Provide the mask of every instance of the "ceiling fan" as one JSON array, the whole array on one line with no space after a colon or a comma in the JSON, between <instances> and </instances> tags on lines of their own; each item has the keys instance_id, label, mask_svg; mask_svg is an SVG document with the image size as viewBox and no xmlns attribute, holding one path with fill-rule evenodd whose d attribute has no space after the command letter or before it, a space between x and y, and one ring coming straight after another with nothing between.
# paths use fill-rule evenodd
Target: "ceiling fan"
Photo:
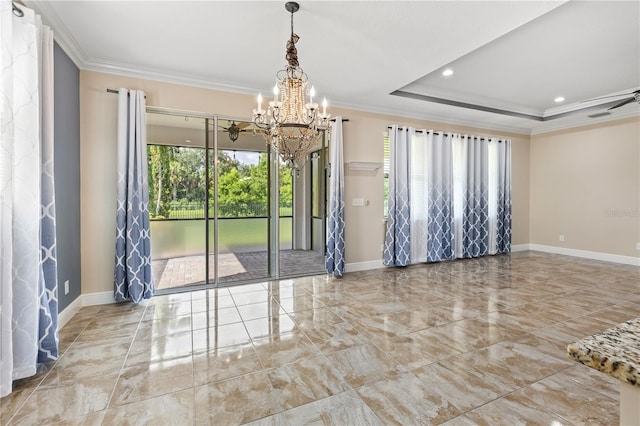
<instances>
[{"instance_id":1,"label":"ceiling fan","mask_svg":"<svg viewBox=\"0 0 640 426\"><path fill-rule=\"evenodd\" d=\"M608 110L610 110L618 108L634 101L640 104L640 90L637 90L633 92L628 94L629 95L633 95L620 103L608 108Z\"/></svg>"},{"instance_id":2,"label":"ceiling fan","mask_svg":"<svg viewBox=\"0 0 640 426\"><path fill-rule=\"evenodd\" d=\"M629 93L614 95L606 96L598 98L593 98L582 102L587 102L604 99L616 97L626 96L630 96L619 103L607 109L608 110L612 110L623 106L633 102L636 102L640 104L640 89L639 89Z\"/></svg>"},{"instance_id":3,"label":"ceiling fan","mask_svg":"<svg viewBox=\"0 0 640 426\"><path fill-rule=\"evenodd\" d=\"M229 126L230 127L222 127L223 131L228 132L229 136L229 139L233 142L237 141L238 137L239 137L240 133L247 132L253 132L254 130L245 128L252 124L248 122L243 122L238 125L233 120Z\"/></svg>"}]
</instances>

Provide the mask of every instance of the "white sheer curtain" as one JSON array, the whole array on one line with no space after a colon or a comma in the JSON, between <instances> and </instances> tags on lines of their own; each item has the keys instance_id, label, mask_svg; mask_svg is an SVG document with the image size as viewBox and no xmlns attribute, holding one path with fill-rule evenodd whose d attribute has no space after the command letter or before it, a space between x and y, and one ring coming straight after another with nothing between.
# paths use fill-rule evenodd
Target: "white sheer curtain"
<instances>
[{"instance_id":1,"label":"white sheer curtain","mask_svg":"<svg viewBox=\"0 0 640 426\"><path fill-rule=\"evenodd\" d=\"M452 142L452 155L454 182L453 185L453 211L454 233L454 257L459 258L463 257L463 240L462 226L464 195L464 187L466 180L466 176L467 152L464 148L462 141L458 135L454 135Z\"/></svg>"},{"instance_id":2,"label":"white sheer curtain","mask_svg":"<svg viewBox=\"0 0 640 426\"><path fill-rule=\"evenodd\" d=\"M427 194L429 186L428 171L428 166L430 161L429 148L432 142L433 133L419 132L416 133L414 129L410 129L409 139L411 147L410 149L411 155L409 160L410 164L410 179L409 188L411 194L416 194L410 205L410 263L419 263L427 261L428 224L429 217L428 210L428 199L418 194Z\"/></svg>"},{"instance_id":3,"label":"white sheer curtain","mask_svg":"<svg viewBox=\"0 0 640 426\"><path fill-rule=\"evenodd\" d=\"M57 272L55 256L55 206L53 192L53 71L52 66L53 38L50 30L41 24L41 19L33 11L21 5L24 16L18 17L12 13L11 2L2 1L0 8L0 200L0 397L11 393L12 381L36 374L37 363L57 359Z\"/></svg>"},{"instance_id":4,"label":"white sheer curtain","mask_svg":"<svg viewBox=\"0 0 640 426\"><path fill-rule=\"evenodd\" d=\"M450 136L440 133L435 133L431 130L418 130L411 135L410 184L410 191L412 199L410 211L411 225L411 263L440 261L452 258L453 250L452 191L453 187L452 158Z\"/></svg>"}]
</instances>

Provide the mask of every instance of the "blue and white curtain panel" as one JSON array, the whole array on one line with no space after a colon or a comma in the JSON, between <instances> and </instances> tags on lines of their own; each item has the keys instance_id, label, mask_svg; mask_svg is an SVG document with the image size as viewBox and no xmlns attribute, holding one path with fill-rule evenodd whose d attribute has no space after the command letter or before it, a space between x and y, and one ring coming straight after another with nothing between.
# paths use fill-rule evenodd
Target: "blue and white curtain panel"
<instances>
[{"instance_id":1,"label":"blue and white curtain panel","mask_svg":"<svg viewBox=\"0 0 640 426\"><path fill-rule=\"evenodd\" d=\"M10 394L14 380L30 377L37 372L37 364L56 360L58 356L58 301L56 245L56 215L54 191L53 140L53 34L32 9L19 4L24 16L17 16L12 11L11 2L0 2L0 113L0 365L0 398Z\"/></svg>"},{"instance_id":2,"label":"blue and white curtain panel","mask_svg":"<svg viewBox=\"0 0 640 426\"><path fill-rule=\"evenodd\" d=\"M490 243L490 252L503 253L511 251L511 150L511 143L495 139L492 142L496 165L495 178L495 189L496 197L495 204L496 208L495 221L495 231L490 233L491 238ZM495 236L495 246L493 246L493 236Z\"/></svg>"},{"instance_id":3,"label":"blue and white curtain panel","mask_svg":"<svg viewBox=\"0 0 640 426\"><path fill-rule=\"evenodd\" d=\"M434 262L459 258L470 258L509 252L511 247L511 141L497 138L484 138L392 126L390 132L390 144L391 158L389 184L388 215L383 260L385 265L398 266L426 262Z\"/></svg>"},{"instance_id":4,"label":"blue and white curtain panel","mask_svg":"<svg viewBox=\"0 0 640 426\"><path fill-rule=\"evenodd\" d=\"M466 160L460 167L463 176L461 188L462 194L462 257L467 258L480 257L488 254L489 250L489 193L488 189L489 183L489 143L484 139L466 136L462 136L453 143L462 145L461 149Z\"/></svg>"},{"instance_id":5,"label":"blue and white curtain panel","mask_svg":"<svg viewBox=\"0 0 640 426\"><path fill-rule=\"evenodd\" d=\"M153 296L154 288L151 270L151 255L147 164L145 110L145 96L143 91L120 89L118 103L117 180L116 245L114 297L117 302L128 301L138 303Z\"/></svg>"},{"instance_id":6,"label":"blue and white curtain panel","mask_svg":"<svg viewBox=\"0 0 640 426\"><path fill-rule=\"evenodd\" d=\"M56 237L56 216L54 166L54 105L53 75L49 78L41 78L41 121L40 194L41 198L40 221L40 261L41 269L39 283L39 330L38 341L39 347L38 362L44 363L56 360L58 356L58 287ZM42 50L40 60L42 68L53 71L54 67L53 56L53 35L52 31L40 30Z\"/></svg>"},{"instance_id":7,"label":"blue and white curtain panel","mask_svg":"<svg viewBox=\"0 0 640 426\"><path fill-rule=\"evenodd\" d=\"M336 117L331 127L330 142L330 168L329 191L329 207L327 237L327 249L325 263L327 273L337 276L342 276L344 272L345 262L344 215L344 179L343 146L342 117Z\"/></svg>"},{"instance_id":8,"label":"blue and white curtain panel","mask_svg":"<svg viewBox=\"0 0 640 426\"><path fill-rule=\"evenodd\" d=\"M450 135L424 131L415 138L415 145L426 145L427 154L424 168L428 184L426 190L426 214L424 218L427 224L427 235L419 246L426 246L426 262L435 262L454 258L454 220L453 211L454 189L451 141Z\"/></svg>"},{"instance_id":9,"label":"blue and white curtain panel","mask_svg":"<svg viewBox=\"0 0 640 426\"><path fill-rule=\"evenodd\" d=\"M411 200L409 188L411 181L410 159L411 155L409 135L415 133L414 129L400 128L394 124L389 131L390 147L390 163L388 209L383 256L383 263L387 266L407 266L410 262L410 204Z\"/></svg>"}]
</instances>

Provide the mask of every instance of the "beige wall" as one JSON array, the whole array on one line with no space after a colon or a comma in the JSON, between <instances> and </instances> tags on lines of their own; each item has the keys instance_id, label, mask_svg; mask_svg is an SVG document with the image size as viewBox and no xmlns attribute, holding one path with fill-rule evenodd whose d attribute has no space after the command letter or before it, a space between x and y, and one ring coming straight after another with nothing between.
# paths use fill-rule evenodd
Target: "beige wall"
<instances>
[{"instance_id":1,"label":"beige wall","mask_svg":"<svg viewBox=\"0 0 640 426\"><path fill-rule=\"evenodd\" d=\"M254 105L255 97L251 96L114 75L82 71L80 77L81 117L81 190L82 293L87 294L112 290L115 236L116 160L116 121L117 95L107 93L106 89L123 87L143 90L147 96L147 105L174 109L195 111L247 119ZM462 132L483 136L510 137L512 142L513 218L513 244L529 243L529 187L529 143L530 137L484 130L350 110L333 109L330 113L350 119L344 126L344 161L367 161L383 163L383 135L389 124L410 125L418 128ZM380 248L384 238L383 217L383 182L382 169L375 172L352 171L345 168L346 224L346 263L377 262L383 257ZM351 207L351 198L369 199L369 205L364 207Z\"/></svg>"},{"instance_id":2,"label":"beige wall","mask_svg":"<svg viewBox=\"0 0 640 426\"><path fill-rule=\"evenodd\" d=\"M602 124L532 136L531 143L531 243L566 248L637 257L636 245L640 238L640 119L636 117ZM559 235L564 235L565 242L559 241Z\"/></svg>"}]
</instances>

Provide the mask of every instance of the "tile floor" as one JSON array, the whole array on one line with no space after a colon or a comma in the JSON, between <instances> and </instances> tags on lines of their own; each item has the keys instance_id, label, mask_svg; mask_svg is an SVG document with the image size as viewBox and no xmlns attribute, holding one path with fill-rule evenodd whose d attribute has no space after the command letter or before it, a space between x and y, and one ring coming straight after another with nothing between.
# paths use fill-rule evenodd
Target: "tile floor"
<instances>
[{"instance_id":1,"label":"tile floor","mask_svg":"<svg viewBox=\"0 0 640 426\"><path fill-rule=\"evenodd\" d=\"M617 425L619 381L566 359L566 344L640 315L640 268L533 252L523 252L486 258L346 274L343 279L319 276L157 297L138 307L128 304L85 307L60 331L62 357L32 378L16 383L14 393L0 401L2 424L69 424L230 425L235 424L270 425L293 424L376 425L387 424L506 425L525 424L566 425L590 424Z\"/></svg>"}]
</instances>

